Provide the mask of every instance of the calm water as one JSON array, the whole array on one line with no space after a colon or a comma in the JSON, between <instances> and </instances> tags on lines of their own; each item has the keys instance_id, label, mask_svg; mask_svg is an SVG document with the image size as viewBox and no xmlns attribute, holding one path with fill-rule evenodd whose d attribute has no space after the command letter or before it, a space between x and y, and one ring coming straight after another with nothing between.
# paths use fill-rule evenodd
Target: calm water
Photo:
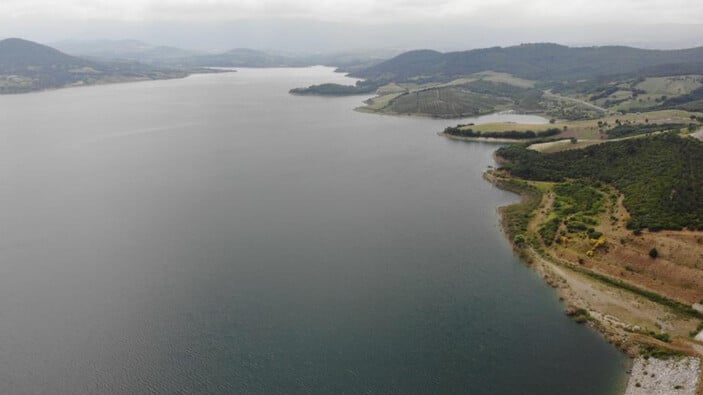
<instances>
[{"instance_id":1,"label":"calm water","mask_svg":"<svg viewBox=\"0 0 703 395\"><path fill-rule=\"evenodd\" d=\"M435 132L458 122L370 115L351 111L361 97L327 99L287 95L289 88L345 78L326 68L305 69L245 70L230 74L195 76L181 80L114 85L0 97L0 393L63 393L414 394L608 394L622 376L623 358L593 332L566 319L552 290L514 257L498 226L496 207L517 199L481 180L496 146L455 142L437 136Z\"/></svg>"}]
</instances>

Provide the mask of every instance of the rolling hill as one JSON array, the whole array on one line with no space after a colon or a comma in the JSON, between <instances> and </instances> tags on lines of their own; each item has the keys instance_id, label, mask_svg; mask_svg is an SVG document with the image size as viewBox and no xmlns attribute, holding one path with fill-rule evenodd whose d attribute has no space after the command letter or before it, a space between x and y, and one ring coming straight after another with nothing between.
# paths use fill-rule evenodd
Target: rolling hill
<instances>
[{"instance_id":1,"label":"rolling hill","mask_svg":"<svg viewBox=\"0 0 703 395\"><path fill-rule=\"evenodd\" d=\"M13 93L21 93L39 90L82 85L140 80L178 78L188 75L187 71L159 68L131 61L115 62L100 62L71 56L47 46L18 38L11 38L0 41L0 94Z\"/></svg>"},{"instance_id":2,"label":"rolling hill","mask_svg":"<svg viewBox=\"0 0 703 395\"><path fill-rule=\"evenodd\" d=\"M355 77L378 80L406 81L411 79L428 80L447 80L460 76L488 70L507 73L523 78L540 81L554 81L587 79L607 75L621 75L649 69L654 71L673 64L689 73L692 67L698 69L703 67L703 47L680 50L650 50L619 46L587 47L574 48L556 44L540 43L506 47L497 47L457 52L442 53L429 50L409 51L389 60L355 73Z\"/></svg>"}]
</instances>

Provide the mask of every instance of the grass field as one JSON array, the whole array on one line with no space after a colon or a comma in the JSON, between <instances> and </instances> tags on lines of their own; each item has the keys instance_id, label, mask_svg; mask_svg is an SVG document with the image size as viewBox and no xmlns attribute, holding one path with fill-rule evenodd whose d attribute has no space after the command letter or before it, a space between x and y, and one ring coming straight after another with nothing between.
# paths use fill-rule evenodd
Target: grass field
<instances>
[{"instance_id":1,"label":"grass field","mask_svg":"<svg viewBox=\"0 0 703 395\"><path fill-rule=\"evenodd\" d=\"M696 75L690 75L686 76L664 77L656 77L648 78L634 86L637 89L643 90L649 94L655 94L673 96L677 96L690 93L694 90L703 86L703 77Z\"/></svg>"},{"instance_id":2,"label":"grass field","mask_svg":"<svg viewBox=\"0 0 703 395\"><path fill-rule=\"evenodd\" d=\"M569 139L562 139L564 140L552 141L543 143L539 143L535 144L529 146L529 148L539 152L546 153L551 153L563 151L573 149L579 149L583 148L600 143L604 143L604 141L594 140L578 140L575 144Z\"/></svg>"},{"instance_id":3,"label":"grass field","mask_svg":"<svg viewBox=\"0 0 703 395\"><path fill-rule=\"evenodd\" d=\"M478 73L472 74L471 76L478 79L500 83L504 83L510 85L516 86L522 88L533 88L535 85L535 81L519 78L506 73L502 73L491 71L486 71Z\"/></svg>"},{"instance_id":4,"label":"grass field","mask_svg":"<svg viewBox=\"0 0 703 395\"><path fill-rule=\"evenodd\" d=\"M376 92L376 94L381 96L391 94L404 93L408 91L408 89L401 86L395 83L390 83L379 88Z\"/></svg>"},{"instance_id":5,"label":"grass field","mask_svg":"<svg viewBox=\"0 0 703 395\"><path fill-rule=\"evenodd\" d=\"M392 100L404 94L405 93L390 93L392 94L387 94L375 97L370 99L366 102L366 106L361 108L367 110L376 111L380 111L389 106Z\"/></svg>"}]
</instances>

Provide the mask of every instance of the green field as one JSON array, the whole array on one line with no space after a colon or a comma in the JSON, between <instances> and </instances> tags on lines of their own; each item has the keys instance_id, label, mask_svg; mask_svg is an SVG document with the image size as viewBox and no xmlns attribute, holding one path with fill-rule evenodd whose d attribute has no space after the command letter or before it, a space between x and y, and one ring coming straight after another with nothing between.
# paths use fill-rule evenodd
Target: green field
<instances>
[{"instance_id":1,"label":"green field","mask_svg":"<svg viewBox=\"0 0 703 395\"><path fill-rule=\"evenodd\" d=\"M645 80L634 86L636 87L634 88L644 90L647 94L675 96L687 94L703 86L703 77L699 75L688 75L686 76L658 77L645 78Z\"/></svg>"}]
</instances>

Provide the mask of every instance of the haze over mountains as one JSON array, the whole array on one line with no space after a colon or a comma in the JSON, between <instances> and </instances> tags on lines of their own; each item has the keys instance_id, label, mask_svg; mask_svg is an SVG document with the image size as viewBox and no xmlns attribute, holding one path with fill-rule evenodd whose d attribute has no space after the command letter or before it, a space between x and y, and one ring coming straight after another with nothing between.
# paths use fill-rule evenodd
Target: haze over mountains
<instances>
[{"instance_id":1,"label":"haze over mountains","mask_svg":"<svg viewBox=\"0 0 703 395\"><path fill-rule=\"evenodd\" d=\"M48 45L75 56L105 60L130 60L155 65L174 67L298 67L314 65L325 65L339 67L349 71L371 66L398 54L396 50L360 50L343 52L339 51L307 51L303 52L281 51L266 51L247 48L236 48L223 51L194 51L175 47L154 45L142 41L130 39L126 40L66 40L48 44Z\"/></svg>"},{"instance_id":2,"label":"haze over mountains","mask_svg":"<svg viewBox=\"0 0 703 395\"><path fill-rule=\"evenodd\" d=\"M53 48L21 39L7 39L0 42L0 93L15 93L66 86L145 79L154 79L182 77L202 67L301 67L313 65L335 66L367 81L362 91L352 90L344 93L368 93L384 82L414 80L441 81L484 71L502 72L537 81L569 81L640 72L655 76L660 70L669 74L703 74L703 47L680 50L653 50L616 46L574 48L550 43L532 44L443 53L432 50L409 51L393 57L393 52L383 50L360 52L305 54L269 52L241 48L219 53L201 53L173 47L157 46L135 40L68 41L55 44L70 55Z\"/></svg>"},{"instance_id":3,"label":"haze over mountains","mask_svg":"<svg viewBox=\"0 0 703 395\"><path fill-rule=\"evenodd\" d=\"M199 54L199 52L168 46L162 46L154 45L141 41L132 39L116 40L64 40L47 44L50 46L71 55L91 58L106 59L120 59L133 60L143 62L150 62L168 59L181 58Z\"/></svg>"},{"instance_id":4,"label":"haze over mountains","mask_svg":"<svg viewBox=\"0 0 703 395\"><path fill-rule=\"evenodd\" d=\"M0 93L19 93L70 86L152 79L179 78L194 72L212 72L207 67L301 67L321 64L342 67L349 71L367 67L380 62L392 54L382 52L321 54L313 55L283 55L248 49L237 49L217 54L204 54L172 47L156 46L134 40L80 42L76 41L57 43L60 48L72 54L64 53L52 47L17 38L11 38L0 41Z\"/></svg>"}]
</instances>

